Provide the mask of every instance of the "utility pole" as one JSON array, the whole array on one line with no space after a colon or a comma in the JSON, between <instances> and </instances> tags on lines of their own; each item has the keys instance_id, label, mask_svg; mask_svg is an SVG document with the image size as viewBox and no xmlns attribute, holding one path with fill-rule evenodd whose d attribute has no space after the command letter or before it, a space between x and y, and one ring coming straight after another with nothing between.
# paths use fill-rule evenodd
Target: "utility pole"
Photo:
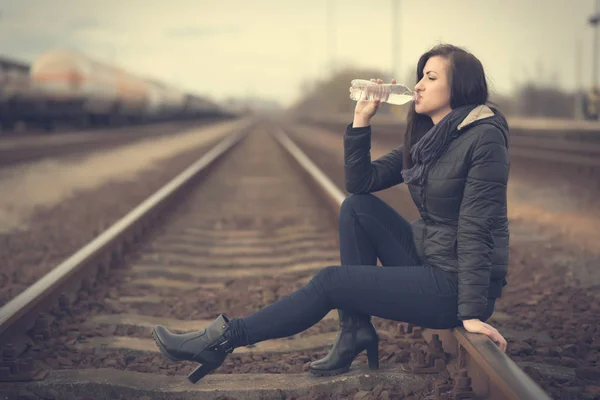
<instances>
[{"instance_id":1,"label":"utility pole","mask_svg":"<svg viewBox=\"0 0 600 400\"><path fill-rule=\"evenodd\" d=\"M594 31L593 42L593 50L592 54L593 59L592 80L592 89L590 95L591 98L587 101L593 103L594 103L591 108L589 104L587 109L594 109L587 112L595 114L596 120L600 114L598 111L598 107L600 106L598 96L599 92L598 81L598 42L599 36L598 25L600 21L600 0L596 0L595 5L595 14L589 18L589 22L593 27Z\"/></svg>"},{"instance_id":2,"label":"utility pole","mask_svg":"<svg viewBox=\"0 0 600 400\"><path fill-rule=\"evenodd\" d=\"M574 104L575 108L573 114L575 119L580 120L584 119L584 102L585 90L583 86L582 73L583 75L582 50L582 40L581 35L578 35L575 42L575 55L574 59L575 63L575 71L576 81L575 100Z\"/></svg>"},{"instance_id":3,"label":"utility pole","mask_svg":"<svg viewBox=\"0 0 600 400\"><path fill-rule=\"evenodd\" d=\"M334 7L333 0L327 0L326 5L327 43L327 55L329 63L330 73L332 75L336 73L335 50L336 39L335 37L334 14Z\"/></svg>"},{"instance_id":4,"label":"utility pole","mask_svg":"<svg viewBox=\"0 0 600 400\"><path fill-rule=\"evenodd\" d=\"M303 62L305 70L305 77L307 81L312 72L312 68L311 59L309 56L309 41L308 37L309 33L304 29L302 29L299 34L299 39L298 43L302 43L303 45L301 56L302 58L301 62Z\"/></svg>"},{"instance_id":5,"label":"utility pole","mask_svg":"<svg viewBox=\"0 0 600 400\"><path fill-rule=\"evenodd\" d=\"M392 12L391 13L392 18L391 25L392 39L391 37L392 49L392 60L391 77L396 79L398 83L410 84L405 82L405 78L401 67L400 69L401 50L397 44L401 43L400 36L401 24L399 20L400 16L401 0L390 0ZM393 106L395 107L391 107L391 113L397 117L402 118L406 115L405 107ZM398 27L399 23L400 23L400 27Z\"/></svg>"},{"instance_id":6,"label":"utility pole","mask_svg":"<svg viewBox=\"0 0 600 400\"><path fill-rule=\"evenodd\" d=\"M581 38L579 35L576 40L575 47L575 65L576 87L576 92L574 116L576 120L581 120L583 116L583 100L584 92L582 84L582 53Z\"/></svg>"},{"instance_id":7,"label":"utility pole","mask_svg":"<svg viewBox=\"0 0 600 400\"><path fill-rule=\"evenodd\" d=\"M593 68L592 73L593 87L596 88L598 87L598 70L597 66L598 60L598 41L599 37L598 24L600 21L600 0L596 0L595 14L589 20L590 24L594 27L593 46Z\"/></svg>"},{"instance_id":8,"label":"utility pole","mask_svg":"<svg viewBox=\"0 0 600 400\"><path fill-rule=\"evenodd\" d=\"M396 78L399 79L399 70L398 72L399 60L400 58L398 49L399 35L397 27L398 19L398 13L400 0L391 0L392 11L391 14L392 18L391 25L392 36L391 40L392 46L392 65L391 72L392 78Z\"/></svg>"}]
</instances>

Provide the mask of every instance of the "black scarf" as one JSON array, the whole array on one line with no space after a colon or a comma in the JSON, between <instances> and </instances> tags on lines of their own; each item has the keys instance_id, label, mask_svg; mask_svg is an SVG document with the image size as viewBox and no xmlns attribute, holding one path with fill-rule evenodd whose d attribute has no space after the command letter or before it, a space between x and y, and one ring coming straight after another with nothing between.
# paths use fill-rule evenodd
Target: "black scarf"
<instances>
[{"instance_id":1,"label":"black scarf","mask_svg":"<svg viewBox=\"0 0 600 400\"><path fill-rule=\"evenodd\" d=\"M430 166L441 157L452 140L458 136L457 128L468 115L478 105L466 105L454 109L435 125L415 144L411 150L411 157L414 165L409 169L400 171L406 184L410 183L422 185Z\"/></svg>"}]
</instances>

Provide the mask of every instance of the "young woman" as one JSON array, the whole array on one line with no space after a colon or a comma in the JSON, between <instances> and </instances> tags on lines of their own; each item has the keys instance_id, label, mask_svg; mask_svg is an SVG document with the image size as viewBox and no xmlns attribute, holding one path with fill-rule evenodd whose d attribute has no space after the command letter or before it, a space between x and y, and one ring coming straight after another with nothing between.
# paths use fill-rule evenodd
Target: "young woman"
<instances>
[{"instance_id":1,"label":"young woman","mask_svg":"<svg viewBox=\"0 0 600 400\"><path fill-rule=\"evenodd\" d=\"M163 325L153 328L153 336L162 353L171 360L192 360L201 364L188 378L194 383L222 364L227 355L237 347L296 334L316 324L332 309L339 309L340 331L330 353L324 358L311 364L310 371L317 375L334 375L347 371L356 355L366 349L370 368L378 368L378 336L370 320L371 316L412 323L426 328L445 329L463 325L466 331L485 334L505 352L506 342L496 329L485 322L493 312L496 298L501 296L507 270L509 247L506 192L509 171L508 128L505 118L497 111L487 106L488 92L484 70L479 60L463 49L450 45L439 45L422 55L417 66L416 98L410 111L403 146L372 162L370 158L371 121L381 103L377 100L357 102L352 125L348 126L344 137L346 188L351 194L342 204L339 229L342 266L330 266L320 270L305 287L249 316L230 319L221 314L206 330L184 334L171 334ZM411 225L392 208L370 193L382 190L405 182L422 217ZM376 267L378 257L384 267Z\"/></svg>"}]
</instances>

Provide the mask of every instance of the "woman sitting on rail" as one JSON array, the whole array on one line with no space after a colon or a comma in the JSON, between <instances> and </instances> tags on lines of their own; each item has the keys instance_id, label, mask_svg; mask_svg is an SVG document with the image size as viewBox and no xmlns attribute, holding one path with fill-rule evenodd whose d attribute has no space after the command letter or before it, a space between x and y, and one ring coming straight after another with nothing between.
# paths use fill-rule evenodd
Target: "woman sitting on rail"
<instances>
[{"instance_id":1,"label":"woman sitting on rail","mask_svg":"<svg viewBox=\"0 0 600 400\"><path fill-rule=\"evenodd\" d=\"M221 314L206 330L184 334L172 334L164 326L155 326L153 336L162 353L172 361L191 360L201 364L188 378L194 383L221 365L228 354L238 347L296 334L316 324L332 309L339 309L340 331L331 351L326 357L311 364L310 371L317 375L333 375L347 372L356 355L366 349L370 368L378 368L378 336L370 320L370 315L436 329L446 329L462 325L467 331L485 334L505 352L506 342L496 329L484 322L493 314L496 298L501 296L507 270L509 246L506 193L509 170L507 121L499 112L488 107L488 91L483 66L476 57L462 49L449 45L439 45L422 55L417 64L416 99L410 109L403 146L372 162L370 158L371 131L370 121L379 107L380 101L358 101L355 110L353 124L347 127L344 139L346 187L351 194L342 205L339 223L341 266L329 266L319 271L304 287L247 317L230 319ZM422 218L411 225L391 207L370 193L385 189L406 182ZM376 267L378 257L384 267Z\"/></svg>"}]
</instances>

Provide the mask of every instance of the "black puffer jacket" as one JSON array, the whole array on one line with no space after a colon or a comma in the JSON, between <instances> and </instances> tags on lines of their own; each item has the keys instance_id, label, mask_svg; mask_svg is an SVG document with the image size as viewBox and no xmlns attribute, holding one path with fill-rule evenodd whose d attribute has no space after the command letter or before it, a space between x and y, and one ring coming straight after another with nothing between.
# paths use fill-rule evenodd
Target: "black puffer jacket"
<instances>
[{"instance_id":1,"label":"black puffer jacket","mask_svg":"<svg viewBox=\"0 0 600 400\"><path fill-rule=\"evenodd\" d=\"M470 113L454 132L455 137L444 154L429 170L423 188L410 184L409 188L412 198L420 212L421 218L413 223L414 242L422 263L434 266L456 274L458 289L458 318L462 320L479 317L485 314L487 299L500 297L505 280L509 255L509 239L506 192L509 169L508 144L508 127L504 118L484 105ZM368 193L382 190L403 182L402 174L402 149L398 148L372 162L370 157L371 127L355 128L349 125L344 139L346 188L349 193Z\"/></svg>"}]
</instances>

